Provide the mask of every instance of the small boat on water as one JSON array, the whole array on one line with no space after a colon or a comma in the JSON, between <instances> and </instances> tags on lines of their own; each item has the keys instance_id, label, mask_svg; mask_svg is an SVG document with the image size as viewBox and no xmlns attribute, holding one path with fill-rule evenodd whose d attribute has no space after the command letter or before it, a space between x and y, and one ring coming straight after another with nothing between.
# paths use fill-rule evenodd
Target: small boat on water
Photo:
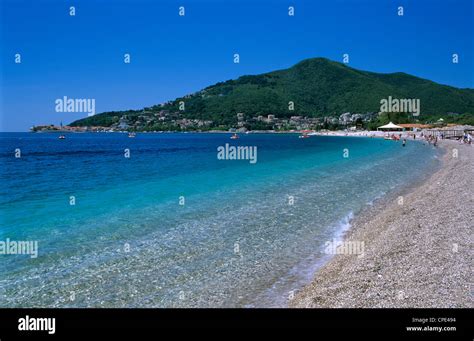
<instances>
[{"instance_id":1,"label":"small boat on water","mask_svg":"<svg viewBox=\"0 0 474 341\"><path fill-rule=\"evenodd\" d=\"M312 131L310 130L303 130L302 132L301 130L301 135L299 135L299 138L308 138L310 137L310 133L312 133Z\"/></svg>"},{"instance_id":2,"label":"small boat on water","mask_svg":"<svg viewBox=\"0 0 474 341\"><path fill-rule=\"evenodd\" d=\"M230 138L233 139L239 139L239 136L238 135L234 133Z\"/></svg>"},{"instance_id":3,"label":"small boat on water","mask_svg":"<svg viewBox=\"0 0 474 341\"><path fill-rule=\"evenodd\" d=\"M65 139L66 137L63 135L61 135L57 138L61 139Z\"/></svg>"},{"instance_id":4,"label":"small boat on water","mask_svg":"<svg viewBox=\"0 0 474 341\"><path fill-rule=\"evenodd\" d=\"M311 131L302 131L301 135L299 135L299 138L308 138L310 137L309 132Z\"/></svg>"},{"instance_id":5,"label":"small boat on water","mask_svg":"<svg viewBox=\"0 0 474 341\"><path fill-rule=\"evenodd\" d=\"M129 138L133 138L136 137L136 134L133 132L129 133L128 136Z\"/></svg>"}]
</instances>

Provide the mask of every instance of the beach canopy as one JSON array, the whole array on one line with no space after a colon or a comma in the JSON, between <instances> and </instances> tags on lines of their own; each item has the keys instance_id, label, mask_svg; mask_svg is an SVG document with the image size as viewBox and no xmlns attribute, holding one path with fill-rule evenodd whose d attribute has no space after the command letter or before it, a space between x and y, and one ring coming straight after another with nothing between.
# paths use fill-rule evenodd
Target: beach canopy
<instances>
[{"instance_id":1,"label":"beach canopy","mask_svg":"<svg viewBox=\"0 0 474 341\"><path fill-rule=\"evenodd\" d=\"M403 127L396 125L391 122L388 123L388 124L378 127L377 130L395 131L399 131L404 129Z\"/></svg>"}]
</instances>

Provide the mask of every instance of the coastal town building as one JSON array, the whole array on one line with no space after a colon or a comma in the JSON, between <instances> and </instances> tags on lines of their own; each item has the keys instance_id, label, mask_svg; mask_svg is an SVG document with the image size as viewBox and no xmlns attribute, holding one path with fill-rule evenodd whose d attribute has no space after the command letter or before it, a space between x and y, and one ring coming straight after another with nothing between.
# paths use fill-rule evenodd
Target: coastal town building
<instances>
[{"instance_id":1,"label":"coastal town building","mask_svg":"<svg viewBox=\"0 0 474 341\"><path fill-rule=\"evenodd\" d=\"M109 116L112 123L108 126L70 127L66 126L42 125L32 127L31 131L37 132L46 131L69 131L73 132L94 131L189 131L228 130L232 128L239 131L262 130L290 131L295 130L320 130L324 129L335 130L365 130L371 122L378 122L379 114L375 112L359 113L346 112L339 115L335 114L315 117L298 115L279 117L273 114L251 116L243 112L239 112L235 114L234 122L225 124L211 120L192 118L186 117L186 114L180 111L165 110L157 106L138 111L131 111L124 115ZM426 124L421 122L398 124L402 131L418 131L423 129L438 128L447 126L443 119Z\"/></svg>"},{"instance_id":2,"label":"coastal town building","mask_svg":"<svg viewBox=\"0 0 474 341\"><path fill-rule=\"evenodd\" d=\"M425 124L411 123L409 124L398 124L398 126L402 127L404 130L409 131L419 131L423 129L428 129L432 128L432 125Z\"/></svg>"}]
</instances>

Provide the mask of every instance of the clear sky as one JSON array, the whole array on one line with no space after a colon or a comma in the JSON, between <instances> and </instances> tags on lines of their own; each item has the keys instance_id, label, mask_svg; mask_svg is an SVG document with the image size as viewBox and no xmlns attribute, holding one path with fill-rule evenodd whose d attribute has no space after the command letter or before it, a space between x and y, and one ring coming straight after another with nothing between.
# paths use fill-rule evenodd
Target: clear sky
<instances>
[{"instance_id":1,"label":"clear sky","mask_svg":"<svg viewBox=\"0 0 474 341\"><path fill-rule=\"evenodd\" d=\"M93 98L96 102L96 112L142 108L163 102L201 89L214 83L247 74L256 74L289 67L303 59L314 57L324 57L342 62L342 54L349 53L351 67L377 72L404 72L456 87L474 87L473 24L473 0L221 0L157 0L119 0L115 1L95 0L56 1L50 0L1 0L1 56L0 131L25 131L33 125L67 123L87 115L80 113L56 113L55 100L64 96L71 98ZM131 53L131 64L124 64L124 53ZM233 53L240 53L240 64L233 64ZM185 17L178 16L178 6L185 6ZM288 6L295 6L295 17L288 16ZM459 54L459 64L452 64L452 53ZM69 16L69 6L76 6L76 16ZM404 6L404 16L397 15L398 6ZM14 63L16 53L21 54L21 64Z\"/></svg>"}]
</instances>

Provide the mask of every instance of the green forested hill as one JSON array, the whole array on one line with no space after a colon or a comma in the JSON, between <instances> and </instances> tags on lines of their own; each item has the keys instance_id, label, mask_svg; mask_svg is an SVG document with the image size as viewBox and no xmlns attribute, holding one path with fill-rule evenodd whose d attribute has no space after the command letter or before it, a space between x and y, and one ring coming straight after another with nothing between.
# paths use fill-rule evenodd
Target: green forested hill
<instances>
[{"instance_id":1,"label":"green forested hill","mask_svg":"<svg viewBox=\"0 0 474 341\"><path fill-rule=\"evenodd\" d=\"M151 115L162 110L173 112L179 112L181 117L213 121L217 124L232 125L236 120L236 113L244 113L247 117L272 114L278 117L288 117L297 115L316 117L339 115L345 112L362 113L380 111L380 100L384 98L411 98L420 99L421 107L420 121L442 116L449 112L459 113L461 118L474 118L474 89L460 89L439 84L403 73L382 74L357 70L340 63L321 58L315 58L302 61L290 68L253 76L243 76L235 80L230 80L210 86L194 94L178 98L164 105L148 108L145 112L141 111L113 112L100 114L73 122L73 126L99 125L108 126L115 122L118 116ZM179 101L185 102L185 111L179 111ZM289 110L288 103L294 101L294 111Z\"/></svg>"}]
</instances>

